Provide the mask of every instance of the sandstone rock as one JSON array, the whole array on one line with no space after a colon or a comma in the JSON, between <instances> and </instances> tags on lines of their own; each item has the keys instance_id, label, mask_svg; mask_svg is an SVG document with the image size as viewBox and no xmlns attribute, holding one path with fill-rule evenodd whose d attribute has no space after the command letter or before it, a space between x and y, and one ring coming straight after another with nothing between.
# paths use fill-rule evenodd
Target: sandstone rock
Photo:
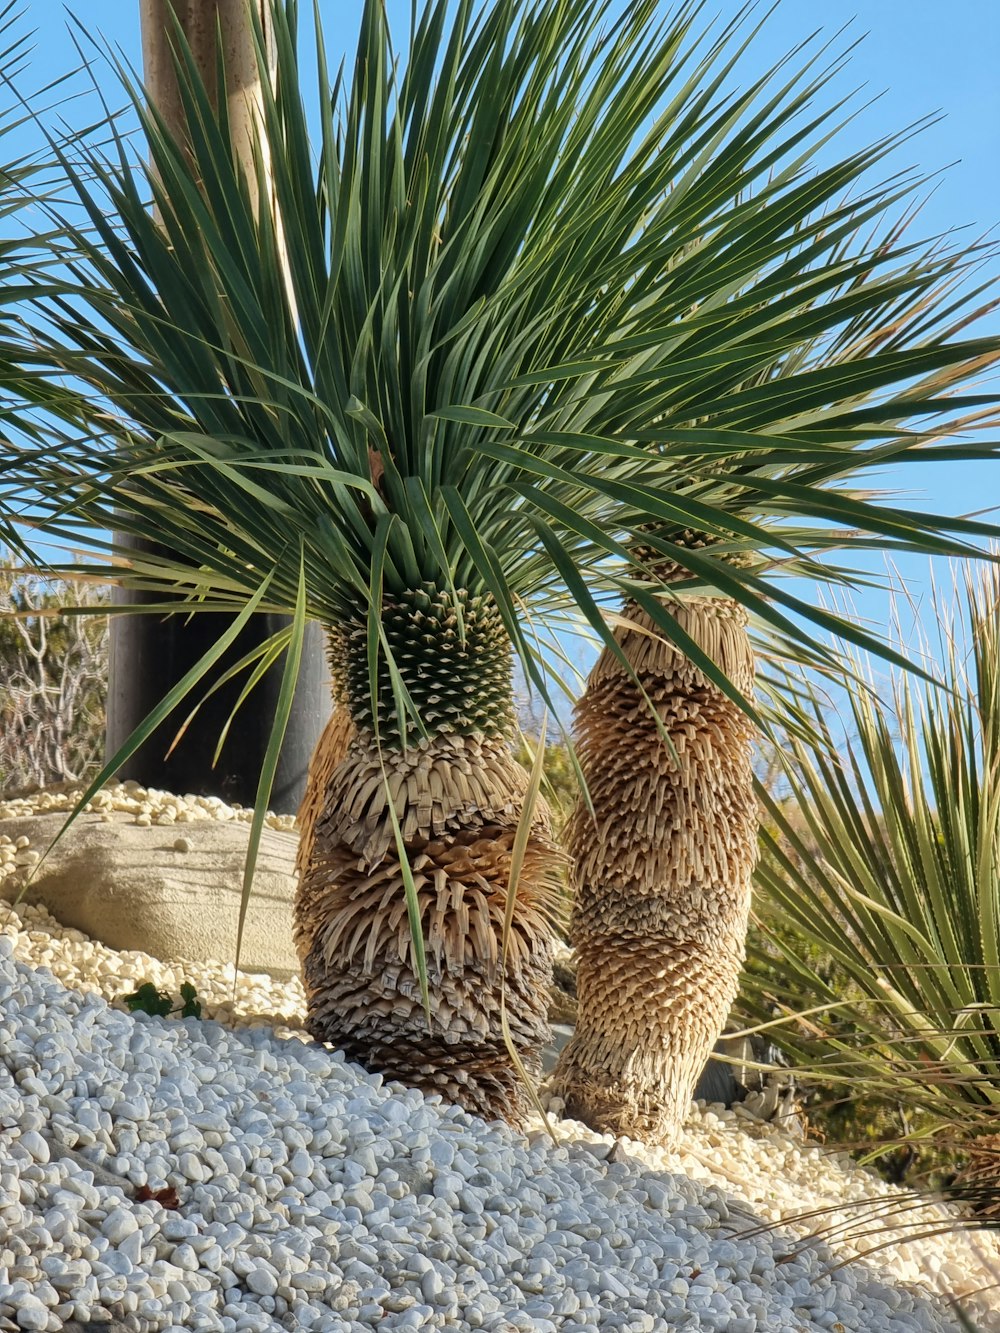
<instances>
[{"instance_id":1,"label":"sandstone rock","mask_svg":"<svg viewBox=\"0 0 1000 1333\"><path fill-rule=\"evenodd\" d=\"M140 950L162 959L235 961L238 917L250 825L209 819L183 825L183 849L174 825L138 826L129 814L104 815L82 814L45 856L65 821L64 813L27 815L0 820L0 834L15 843L24 836L43 858L29 882L23 901L44 903L57 919L120 951ZM245 926L240 964L244 971L265 972L284 980L299 970L291 935L297 833L264 829ZM17 896L30 865L4 879L0 891L6 899Z\"/></svg>"}]
</instances>

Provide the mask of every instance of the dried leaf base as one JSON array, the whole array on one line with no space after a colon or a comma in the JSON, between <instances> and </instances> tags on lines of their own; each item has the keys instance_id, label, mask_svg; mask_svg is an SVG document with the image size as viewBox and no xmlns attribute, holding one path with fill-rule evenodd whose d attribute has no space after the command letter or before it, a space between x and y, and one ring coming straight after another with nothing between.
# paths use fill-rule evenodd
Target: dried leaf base
<instances>
[{"instance_id":1,"label":"dried leaf base","mask_svg":"<svg viewBox=\"0 0 1000 1333\"><path fill-rule=\"evenodd\" d=\"M602 1132L666 1144L674 1139L688 1113L692 1091L722 1029L737 990L741 961L739 953L716 948L705 950L685 941L606 935L583 950L577 978L579 1002L576 1032L564 1049L549 1087L564 1102L564 1113Z\"/></svg>"},{"instance_id":2,"label":"dried leaf base","mask_svg":"<svg viewBox=\"0 0 1000 1333\"><path fill-rule=\"evenodd\" d=\"M616 637L641 682L640 690L615 655L605 650L594 669L576 715L578 753L593 804L593 814L580 802L568 828L569 849L575 863L575 898L572 935L578 958L576 1034L562 1053L549 1085L571 1115L602 1131L668 1142L681 1127L698 1077L722 1029L736 991L748 920L751 875L756 855L756 803L753 795L750 744L752 728L744 713L658 635L651 620L633 606ZM744 613L730 601L692 598L676 610L678 623L747 695L753 687L753 664Z\"/></svg>"},{"instance_id":3,"label":"dried leaf base","mask_svg":"<svg viewBox=\"0 0 1000 1333\"><path fill-rule=\"evenodd\" d=\"M327 790L336 770L346 757L350 741L354 730L348 709L341 704L336 704L326 724L310 760L306 788L297 815L299 842L295 869L301 878L310 862L316 826L325 806Z\"/></svg>"},{"instance_id":4,"label":"dried leaf base","mask_svg":"<svg viewBox=\"0 0 1000 1333\"><path fill-rule=\"evenodd\" d=\"M369 1069L454 1102L483 1117L521 1123L526 1111L525 1093L502 1032L500 962L512 849L528 778L499 738L440 736L409 751L385 756L385 778L369 736L359 731L327 788L327 806L316 827L311 859L302 878L295 916L296 940L302 962L310 1032ZM549 839L547 810L538 807L517 894L506 976L506 1006L512 1042L528 1070L536 1074L548 1030L546 1011L551 970L550 882L561 856ZM401 829L418 898L430 993L430 1027L421 999L400 861L393 836L390 799Z\"/></svg>"}]
</instances>

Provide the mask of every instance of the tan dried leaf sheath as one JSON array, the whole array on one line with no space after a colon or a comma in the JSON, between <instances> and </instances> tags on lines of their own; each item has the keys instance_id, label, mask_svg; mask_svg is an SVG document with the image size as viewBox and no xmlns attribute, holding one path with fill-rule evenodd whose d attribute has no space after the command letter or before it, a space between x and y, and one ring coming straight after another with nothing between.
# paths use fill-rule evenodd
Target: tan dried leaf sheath
<instances>
[{"instance_id":1,"label":"tan dried leaf sheath","mask_svg":"<svg viewBox=\"0 0 1000 1333\"><path fill-rule=\"evenodd\" d=\"M673 743L676 759L664 741L636 684L608 649L600 657L577 709L578 752L597 820L579 802L568 828L569 849L576 863L573 940L578 956L578 1016L576 1032L562 1054L552 1080L553 1090L566 1101L566 1113L606 1132L669 1142L682 1123L698 1076L721 1031L736 992L743 955L756 846L757 816L751 765L752 726L745 714L660 636L646 615L632 604L616 636ZM753 688L753 659L744 612L734 601L697 597L671 608L678 622L748 698Z\"/></svg>"},{"instance_id":2,"label":"tan dried leaf sheath","mask_svg":"<svg viewBox=\"0 0 1000 1333\"><path fill-rule=\"evenodd\" d=\"M310 862L316 823L322 812L326 798L326 792L335 770L345 760L353 728L347 707L336 705L324 728L310 761L305 792L297 816L299 843L296 860L296 871L301 880Z\"/></svg>"},{"instance_id":3,"label":"tan dried leaf sheath","mask_svg":"<svg viewBox=\"0 0 1000 1333\"><path fill-rule=\"evenodd\" d=\"M359 699L350 701L351 661L340 667L338 686L352 707L330 721L311 764L309 789L300 814L302 834L294 925L307 999L309 1031L375 1072L441 1095L488 1119L524 1120L526 1100L501 1027L501 948L513 845L529 779L510 751L507 735L510 713L501 677L509 670L509 644L495 639L489 606L465 602L466 639L456 638L446 594L421 595L411 636L406 605L391 607L390 630L412 694L422 691L439 721L435 734L405 743L395 731L383 696L377 708L388 724L381 753L367 719L373 717L365 672L357 671ZM562 855L551 840L548 809L540 801L533 812L528 851L518 884L505 983L507 1014L513 1043L528 1071L539 1072L539 1052L548 1036L547 1010L552 948L551 904ZM430 1026L422 1003L392 809L399 826L417 892L430 995ZM353 639L344 633L337 643L349 654Z\"/></svg>"},{"instance_id":4,"label":"tan dried leaf sheath","mask_svg":"<svg viewBox=\"0 0 1000 1333\"><path fill-rule=\"evenodd\" d=\"M365 732L358 732L344 761L333 774L296 905L295 927L308 1001L310 1031L369 1068L447 1098L484 1117L522 1121L526 1102L501 1032L499 959L512 846L528 779L503 740L441 735L409 751L385 754L389 784L419 896L430 986L432 1029L428 1032L412 952L410 931L387 796L377 753ZM550 840L547 811L539 807L521 880L508 961L506 1002L513 1039L529 1067L537 1069L537 1054L547 1035L547 989L551 968L551 929L548 918L549 879L559 855Z\"/></svg>"}]
</instances>

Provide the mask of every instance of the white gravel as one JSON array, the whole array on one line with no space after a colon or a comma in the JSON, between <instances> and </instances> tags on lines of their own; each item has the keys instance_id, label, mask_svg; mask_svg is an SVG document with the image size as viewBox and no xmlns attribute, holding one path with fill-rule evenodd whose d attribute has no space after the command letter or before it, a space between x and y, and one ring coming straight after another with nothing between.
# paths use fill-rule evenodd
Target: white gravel
<instances>
[{"instance_id":1,"label":"white gravel","mask_svg":"<svg viewBox=\"0 0 1000 1333\"><path fill-rule=\"evenodd\" d=\"M589 1329L750 1333L944 1331L962 1327L941 1296L954 1293L983 1330L999 1330L1000 1248L993 1234L958 1232L913 1239L957 1218L944 1207L907 1211L906 1197L851 1163L740 1114L696 1107L678 1152L666 1155L627 1141L617 1146L570 1121L559 1122L556 1148L539 1125L527 1138L370 1075L303 1037L301 986L233 972L232 966L161 962L138 953L119 954L58 925L41 909L0 905L0 1328L59 1330L67 1320L116 1322L137 1333L231 1330L479 1329L574 1333ZM182 981L192 981L205 1005L204 1020L132 1016L118 998L144 980L177 996ZM140 1188L175 1191L177 1208L135 1198ZM791 1225L792 1215L832 1206L837 1211ZM825 1240L803 1238L820 1223L829 1230ZM862 1263L857 1254L882 1245Z\"/></svg>"},{"instance_id":2,"label":"white gravel","mask_svg":"<svg viewBox=\"0 0 1000 1333\"><path fill-rule=\"evenodd\" d=\"M141 825L161 825L195 823L207 820L251 823L254 810L238 805L227 805L221 798L190 795L180 796L156 789L148 789L133 780L122 782L111 781L101 788L83 809L111 819L114 813L128 813ZM41 814L73 811L84 788L76 784L65 784L25 795L0 798L0 820ZM265 816L265 827L287 831L295 828L295 815L268 812Z\"/></svg>"}]
</instances>

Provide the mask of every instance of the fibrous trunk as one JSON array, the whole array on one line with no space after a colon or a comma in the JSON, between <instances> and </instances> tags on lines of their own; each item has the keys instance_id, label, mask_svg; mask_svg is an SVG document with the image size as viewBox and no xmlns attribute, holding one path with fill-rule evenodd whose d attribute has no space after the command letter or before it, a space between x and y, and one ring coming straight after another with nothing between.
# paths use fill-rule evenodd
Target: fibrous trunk
<instances>
[{"instance_id":1,"label":"fibrous trunk","mask_svg":"<svg viewBox=\"0 0 1000 1333\"><path fill-rule=\"evenodd\" d=\"M594 808L593 816L581 800L570 822L567 839L575 865L573 940L578 956L578 1015L576 1033L564 1050L551 1083L569 1115L605 1132L669 1142L683 1121L698 1077L722 1029L736 992L748 920L751 876L756 857L756 815L751 766L752 727L745 713L664 640L647 614L630 604L617 637L640 685L608 649L603 651L577 709L578 754ZM753 687L753 659L743 610L730 600L687 597L669 609L679 623L747 698ZM657 726L657 717L671 742L667 745Z\"/></svg>"},{"instance_id":2,"label":"fibrous trunk","mask_svg":"<svg viewBox=\"0 0 1000 1333\"><path fill-rule=\"evenodd\" d=\"M303 869L295 912L295 931L308 1003L308 1028L317 1039L332 1043L368 1069L443 1096L486 1118L523 1119L525 1096L501 1030L501 941L515 835L529 779L510 751L509 734L513 719L510 647L498 615L487 599L460 595L460 608L448 594L424 587L385 605L382 625L404 685L425 725L426 734L400 728L389 674L382 662L372 708L365 624L341 628L336 645L338 682L353 726L345 755L330 775ZM504 987L511 1037L529 1072L538 1070L538 1056L548 1033L546 1016L552 940L547 908L549 885L560 856L551 841L547 809L540 803L533 814L528 851L519 881ZM393 812L416 888L430 991L430 1024L422 1005Z\"/></svg>"},{"instance_id":3,"label":"fibrous trunk","mask_svg":"<svg viewBox=\"0 0 1000 1333\"><path fill-rule=\"evenodd\" d=\"M306 787L297 815L299 841L296 859L296 871L301 881L311 861L316 825L324 810L327 790L338 766L345 760L353 733L353 726L348 709L342 704L334 707L321 735L309 764Z\"/></svg>"}]
</instances>

